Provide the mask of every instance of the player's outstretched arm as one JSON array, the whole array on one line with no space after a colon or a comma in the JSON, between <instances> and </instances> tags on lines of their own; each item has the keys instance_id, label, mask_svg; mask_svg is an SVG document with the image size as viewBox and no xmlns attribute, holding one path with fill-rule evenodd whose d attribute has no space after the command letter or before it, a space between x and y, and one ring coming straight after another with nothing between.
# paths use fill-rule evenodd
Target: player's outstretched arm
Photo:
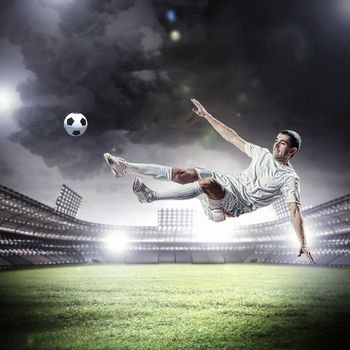
<instances>
[{"instance_id":1,"label":"player's outstretched arm","mask_svg":"<svg viewBox=\"0 0 350 350\"><path fill-rule=\"evenodd\" d=\"M245 153L245 145L246 141L239 136L234 130L228 127L208 113L201 103L195 99L191 99L191 101L196 107L192 109L194 113L200 117L206 119L223 138L235 146L240 150Z\"/></svg>"},{"instance_id":2,"label":"player's outstretched arm","mask_svg":"<svg viewBox=\"0 0 350 350\"><path fill-rule=\"evenodd\" d=\"M296 203L289 203L289 205L291 216L291 220L295 231L297 235L298 239L300 243L300 248L298 253L298 257L299 257L304 254L308 259L311 263L315 264L315 262L307 246L306 241L304 229L303 219L301 214L300 205Z\"/></svg>"}]
</instances>

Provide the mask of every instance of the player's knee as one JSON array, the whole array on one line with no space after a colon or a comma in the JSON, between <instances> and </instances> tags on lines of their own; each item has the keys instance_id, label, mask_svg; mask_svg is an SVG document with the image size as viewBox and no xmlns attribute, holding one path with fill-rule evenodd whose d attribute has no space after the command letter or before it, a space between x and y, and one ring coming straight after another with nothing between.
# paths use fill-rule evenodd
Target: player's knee
<instances>
[{"instance_id":1,"label":"player's knee","mask_svg":"<svg viewBox=\"0 0 350 350\"><path fill-rule=\"evenodd\" d=\"M172 171L172 180L180 184L185 184L197 181L198 179L198 174L195 169L189 169L173 168Z\"/></svg>"},{"instance_id":2,"label":"player's knee","mask_svg":"<svg viewBox=\"0 0 350 350\"><path fill-rule=\"evenodd\" d=\"M223 188L215 179L211 178L205 178L199 180L199 183L204 192L212 199L221 199L223 198L225 193Z\"/></svg>"}]
</instances>

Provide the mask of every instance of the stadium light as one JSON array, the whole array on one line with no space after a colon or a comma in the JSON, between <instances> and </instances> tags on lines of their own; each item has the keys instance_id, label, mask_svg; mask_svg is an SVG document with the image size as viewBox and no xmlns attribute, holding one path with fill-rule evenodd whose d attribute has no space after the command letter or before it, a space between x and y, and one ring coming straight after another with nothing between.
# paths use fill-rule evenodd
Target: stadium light
<instances>
[{"instance_id":1,"label":"stadium light","mask_svg":"<svg viewBox=\"0 0 350 350\"><path fill-rule=\"evenodd\" d=\"M127 249L128 247L128 241L126 235L122 232L113 232L115 233L111 233L111 235L107 237L105 241L106 243L106 249L112 252L121 252Z\"/></svg>"},{"instance_id":2,"label":"stadium light","mask_svg":"<svg viewBox=\"0 0 350 350\"><path fill-rule=\"evenodd\" d=\"M203 220L198 222L193 233L192 242L210 242L215 243L230 242L234 241L233 236L233 232L232 227L229 223L225 222L218 223L205 220Z\"/></svg>"},{"instance_id":3,"label":"stadium light","mask_svg":"<svg viewBox=\"0 0 350 350\"><path fill-rule=\"evenodd\" d=\"M244 225L250 225L262 223L266 222L270 222L274 221L278 219L278 215L277 215L275 210L272 205L269 205L269 206L261 208L255 211L239 216L238 218L230 219L233 225L237 226Z\"/></svg>"}]
</instances>

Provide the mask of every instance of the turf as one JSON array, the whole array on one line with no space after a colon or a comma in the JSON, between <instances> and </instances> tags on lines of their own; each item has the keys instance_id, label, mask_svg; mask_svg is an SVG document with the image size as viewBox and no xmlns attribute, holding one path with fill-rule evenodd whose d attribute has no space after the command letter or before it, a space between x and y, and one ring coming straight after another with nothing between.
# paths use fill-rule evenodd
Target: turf
<instances>
[{"instance_id":1,"label":"turf","mask_svg":"<svg viewBox=\"0 0 350 350\"><path fill-rule=\"evenodd\" d=\"M171 264L167 265L93 265L41 268L28 270L6 271L0 273L0 331L1 349L189 349L332 349L349 333L350 303L350 269L341 269L306 266L254 265L239 264L211 265Z\"/></svg>"}]
</instances>

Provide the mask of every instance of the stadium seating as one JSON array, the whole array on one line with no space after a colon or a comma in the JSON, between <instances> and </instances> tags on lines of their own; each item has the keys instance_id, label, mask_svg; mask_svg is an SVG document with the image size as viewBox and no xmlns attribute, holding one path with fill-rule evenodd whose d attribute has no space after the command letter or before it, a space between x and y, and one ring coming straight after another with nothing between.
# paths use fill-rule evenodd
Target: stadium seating
<instances>
[{"instance_id":1,"label":"stadium seating","mask_svg":"<svg viewBox=\"0 0 350 350\"><path fill-rule=\"evenodd\" d=\"M175 263L175 252L173 251L159 251L159 263Z\"/></svg>"},{"instance_id":2,"label":"stadium seating","mask_svg":"<svg viewBox=\"0 0 350 350\"><path fill-rule=\"evenodd\" d=\"M225 260L222 252L210 251L207 252L208 256L208 262L211 263L225 263Z\"/></svg>"},{"instance_id":3,"label":"stadium seating","mask_svg":"<svg viewBox=\"0 0 350 350\"><path fill-rule=\"evenodd\" d=\"M178 263L192 263L192 256L190 251L175 251L175 262Z\"/></svg>"},{"instance_id":4,"label":"stadium seating","mask_svg":"<svg viewBox=\"0 0 350 350\"><path fill-rule=\"evenodd\" d=\"M4 186L0 186L0 269L7 268L65 264L100 263L257 263L284 264L309 264L305 257L297 258L298 244L289 219L282 210L281 205L277 206L281 212L277 220L257 224L234 226L231 234L224 243L210 242L212 243L198 241L198 233L202 232L196 229L196 215L193 210L173 209L160 209L158 213L159 224L155 226L127 226L107 225L83 221L58 211ZM317 265L335 267L350 267L350 194L302 211L305 225ZM108 249L108 238L121 233L127 238L128 243L125 251L113 252Z\"/></svg>"}]
</instances>

